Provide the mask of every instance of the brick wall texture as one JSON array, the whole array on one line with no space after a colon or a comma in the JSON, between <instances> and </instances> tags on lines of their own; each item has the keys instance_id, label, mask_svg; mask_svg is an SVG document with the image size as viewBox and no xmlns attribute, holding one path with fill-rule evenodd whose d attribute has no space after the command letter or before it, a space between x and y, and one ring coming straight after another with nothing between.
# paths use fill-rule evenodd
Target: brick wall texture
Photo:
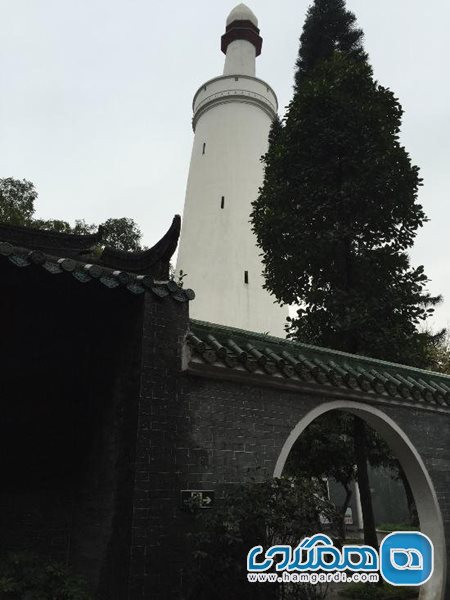
<instances>
[{"instance_id":1,"label":"brick wall texture","mask_svg":"<svg viewBox=\"0 0 450 600\"><path fill-rule=\"evenodd\" d=\"M167 302L152 301L145 305L142 356L141 392L139 401L129 589L128 600L182 598L181 587L183 572L189 561L186 535L194 527L192 517L180 508L180 489L214 489L219 499L225 489L250 477L263 478L273 475L276 462L288 435L302 417L321 403L331 401L328 397L196 376L182 372L182 343L187 327L187 307ZM446 525L447 548L450 545L450 416L407 407L379 405L381 409L412 439L432 478Z\"/></svg>"}]
</instances>

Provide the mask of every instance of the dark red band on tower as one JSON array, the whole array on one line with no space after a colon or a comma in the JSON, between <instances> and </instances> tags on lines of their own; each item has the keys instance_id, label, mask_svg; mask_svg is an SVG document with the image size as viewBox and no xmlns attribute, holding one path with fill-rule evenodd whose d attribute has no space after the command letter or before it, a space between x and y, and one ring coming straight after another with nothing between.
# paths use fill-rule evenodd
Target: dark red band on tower
<instances>
[{"instance_id":1,"label":"dark red band on tower","mask_svg":"<svg viewBox=\"0 0 450 600\"><path fill-rule=\"evenodd\" d=\"M259 34L259 29L249 20L235 20L226 27L226 33L221 36L221 51L225 54L230 43L237 40L247 40L255 46L257 56L261 55L262 41L263 41Z\"/></svg>"}]
</instances>

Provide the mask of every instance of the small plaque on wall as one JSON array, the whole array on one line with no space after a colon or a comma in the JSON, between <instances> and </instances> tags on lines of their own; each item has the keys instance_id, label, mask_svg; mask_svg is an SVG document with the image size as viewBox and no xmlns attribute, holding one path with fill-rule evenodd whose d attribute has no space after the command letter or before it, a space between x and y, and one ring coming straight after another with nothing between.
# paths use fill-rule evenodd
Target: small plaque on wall
<instances>
[{"instance_id":1,"label":"small plaque on wall","mask_svg":"<svg viewBox=\"0 0 450 600\"><path fill-rule=\"evenodd\" d=\"M202 509L209 509L213 507L214 503L214 496L215 492L212 490L181 490L181 504L183 508L188 509L193 509L197 508Z\"/></svg>"}]
</instances>

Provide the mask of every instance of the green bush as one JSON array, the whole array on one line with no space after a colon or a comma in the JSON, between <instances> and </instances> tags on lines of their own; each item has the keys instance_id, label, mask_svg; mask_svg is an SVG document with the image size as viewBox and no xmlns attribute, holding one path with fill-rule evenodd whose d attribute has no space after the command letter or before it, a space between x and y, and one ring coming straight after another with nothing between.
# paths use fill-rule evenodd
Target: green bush
<instances>
[{"instance_id":1,"label":"green bush","mask_svg":"<svg viewBox=\"0 0 450 600\"><path fill-rule=\"evenodd\" d=\"M297 545L303 537L323 531L326 522L333 523L336 517L335 509L323 496L323 491L319 485L307 480L297 481L293 479L272 479L262 482L254 482L236 486L231 493L227 494L217 506L206 515L204 511L197 511L200 531L191 538L194 562L185 570L185 600L228 600L242 598L249 600L322 600L326 597L327 585L288 584L284 583L267 584L247 583L246 559L248 551L254 546L259 545L266 549L275 544Z\"/></svg>"},{"instance_id":2,"label":"green bush","mask_svg":"<svg viewBox=\"0 0 450 600\"><path fill-rule=\"evenodd\" d=\"M415 531L420 529L413 525L406 523L383 523L378 525L377 524L377 529L381 531L387 531L391 532L398 531Z\"/></svg>"},{"instance_id":3,"label":"green bush","mask_svg":"<svg viewBox=\"0 0 450 600\"><path fill-rule=\"evenodd\" d=\"M17 552L0 555L0 600L92 600L84 580L78 576L74 575L66 565L51 560L45 559L29 552Z\"/></svg>"}]
</instances>

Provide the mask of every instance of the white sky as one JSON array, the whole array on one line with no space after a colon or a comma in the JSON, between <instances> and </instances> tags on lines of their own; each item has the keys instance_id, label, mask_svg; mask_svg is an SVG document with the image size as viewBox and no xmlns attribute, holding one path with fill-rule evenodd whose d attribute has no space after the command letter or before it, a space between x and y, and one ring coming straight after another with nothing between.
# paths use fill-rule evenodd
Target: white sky
<instances>
[{"instance_id":1,"label":"white sky","mask_svg":"<svg viewBox=\"0 0 450 600\"><path fill-rule=\"evenodd\" d=\"M156 242L168 227L174 214L182 212L192 142L191 103L194 92L206 80L222 73L224 56L220 51L220 37L233 2L202 0L159 2L145 0L0 0L0 177L24 178L33 181L38 191L37 216L72 221L79 217L95 223L110 217L130 216L136 220L143 232L146 245ZM430 221L419 234L412 256L414 264L422 263L431 280L430 291L446 295L447 301L439 308L434 323L441 326L450 324L450 238L448 234L450 141L450 99L448 33L450 26L450 4L445 0L347 0L365 34L365 45L378 82L392 89L404 107L402 139L425 181L420 197ZM257 75L267 81L278 94L281 115L290 98L298 41L309 0L249 0L248 4L257 16L264 41L262 54L257 60Z\"/></svg>"}]
</instances>

